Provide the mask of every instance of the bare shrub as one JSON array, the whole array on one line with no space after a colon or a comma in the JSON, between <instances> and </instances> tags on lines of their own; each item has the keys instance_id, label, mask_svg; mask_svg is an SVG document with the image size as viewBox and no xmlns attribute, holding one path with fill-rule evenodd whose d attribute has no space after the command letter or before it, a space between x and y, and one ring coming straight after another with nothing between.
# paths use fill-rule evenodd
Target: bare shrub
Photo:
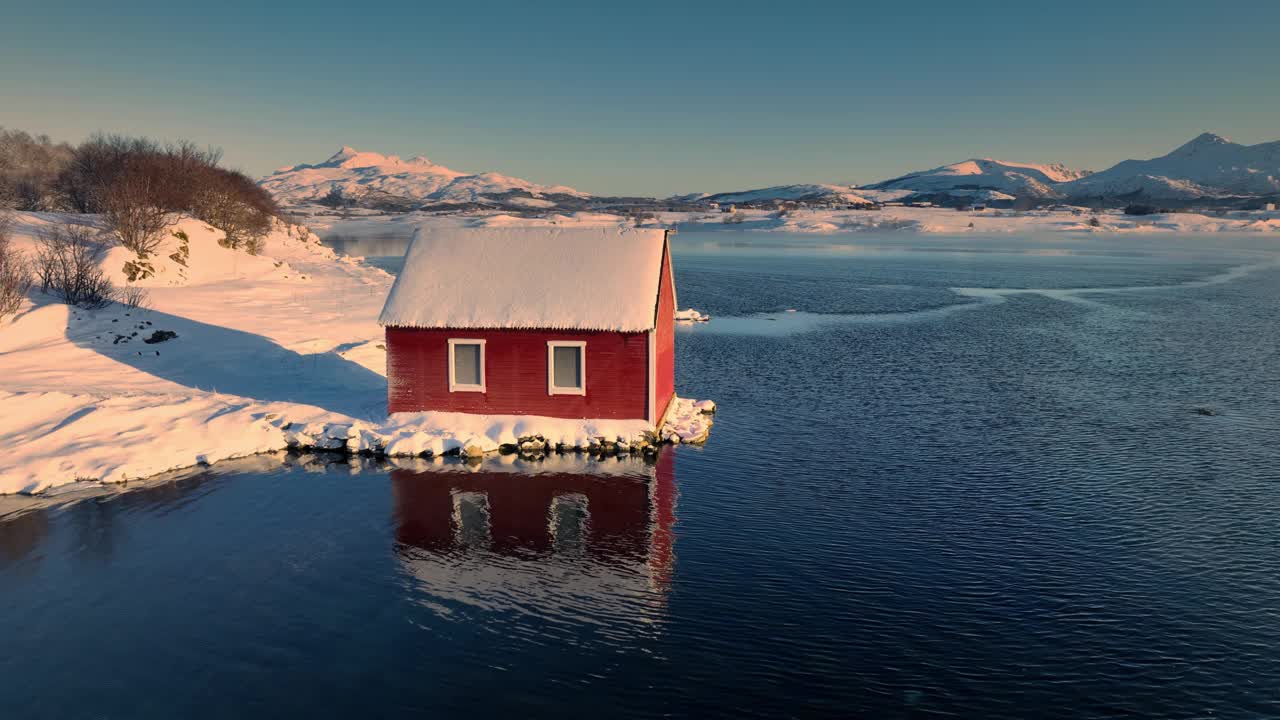
<instances>
[{"instance_id":1,"label":"bare shrub","mask_svg":"<svg viewBox=\"0 0 1280 720\"><path fill-rule=\"evenodd\" d=\"M256 235L246 239L240 244L240 248L250 255L260 255L265 248L265 235Z\"/></svg>"},{"instance_id":2,"label":"bare shrub","mask_svg":"<svg viewBox=\"0 0 1280 720\"><path fill-rule=\"evenodd\" d=\"M9 235L12 224L12 215L0 211L0 319L17 311L32 285L32 279L28 261L22 253L11 247Z\"/></svg>"},{"instance_id":3,"label":"bare shrub","mask_svg":"<svg viewBox=\"0 0 1280 720\"><path fill-rule=\"evenodd\" d=\"M96 199L108 228L117 234L122 245L145 258L158 250L163 238L162 233L168 222L169 213L162 204L160 197L165 179L152 169L140 163L135 167L127 168L113 178L111 182L100 187Z\"/></svg>"},{"instance_id":4,"label":"bare shrub","mask_svg":"<svg viewBox=\"0 0 1280 720\"><path fill-rule=\"evenodd\" d=\"M98 135L81 145L62 178L63 189L80 211L104 213L126 247L149 255L160 240L159 232L150 232L166 211L187 213L226 233L228 248L258 250L279 210L271 195L242 173L220 167L221 153L213 149L202 150L187 141L163 146L150 140L113 135Z\"/></svg>"},{"instance_id":5,"label":"bare shrub","mask_svg":"<svg viewBox=\"0 0 1280 720\"><path fill-rule=\"evenodd\" d=\"M97 134L75 149L75 155L59 178L59 185L76 211L87 213L102 212L101 204L103 189L109 187L130 161L153 156L162 150L157 144L149 140L112 135Z\"/></svg>"},{"instance_id":6,"label":"bare shrub","mask_svg":"<svg viewBox=\"0 0 1280 720\"><path fill-rule=\"evenodd\" d=\"M149 309L151 305L149 293L146 289L133 285L128 285L119 291L119 301L129 307L136 309Z\"/></svg>"},{"instance_id":7,"label":"bare shrub","mask_svg":"<svg viewBox=\"0 0 1280 720\"><path fill-rule=\"evenodd\" d=\"M104 250L93 229L85 226L60 224L47 227L40 234L36 265L36 273L43 292L54 295L66 303L92 309L104 306L113 301L116 291L109 279L105 277L99 263Z\"/></svg>"},{"instance_id":8,"label":"bare shrub","mask_svg":"<svg viewBox=\"0 0 1280 720\"><path fill-rule=\"evenodd\" d=\"M246 186L252 182L228 175L211 176L193 199L191 211L194 216L223 231L226 236L226 246L235 249L243 249L255 255L262 248L262 241L271 229L273 211L269 203L260 203L253 199L254 193Z\"/></svg>"}]
</instances>

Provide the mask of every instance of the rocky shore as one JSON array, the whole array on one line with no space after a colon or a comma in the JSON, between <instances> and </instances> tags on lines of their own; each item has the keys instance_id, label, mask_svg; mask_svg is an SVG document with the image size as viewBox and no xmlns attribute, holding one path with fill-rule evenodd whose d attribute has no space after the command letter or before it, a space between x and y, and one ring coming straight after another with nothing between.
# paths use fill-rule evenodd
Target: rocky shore
<instances>
[{"instance_id":1,"label":"rocky shore","mask_svg":"<svg viewBox=\"0 0 1280 720\"><path fill-rule=\"evenodd\" d=\"M697 401L678 397L673 399L665 419L657 429L633 422L577 420L539 417L504 417L464 416L454 413L419 413L394 415L385 423L291 423L278 417L266 419L277 426L284 435L287 450L320 451L390 457L434 457L452 455L474 458L496 453L535 457L558 453L576 453L596 456L653 454L663 444L704 444L709 437L716 406L711 400ZM456 420L457 427L449 427L449 420Z\"/></svg>"}]
</instances>

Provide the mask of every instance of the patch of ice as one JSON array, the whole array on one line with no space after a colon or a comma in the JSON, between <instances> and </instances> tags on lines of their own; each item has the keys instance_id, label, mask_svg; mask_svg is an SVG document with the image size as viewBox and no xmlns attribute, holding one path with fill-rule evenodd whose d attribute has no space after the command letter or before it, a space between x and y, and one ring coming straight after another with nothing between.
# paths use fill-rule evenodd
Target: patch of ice
<instances>
[{"instance_id":1,"label":"patch of ice","mask_svg":"<svg viewBox=\"0 0 1280 720\"><path fill-rule=\"evenodd\" d=\"M677 310L674 315L675 322L705 322L709 321L711 317L702 313L697 310L691 308L683 310Z\"/></svg>"}]
</instances>

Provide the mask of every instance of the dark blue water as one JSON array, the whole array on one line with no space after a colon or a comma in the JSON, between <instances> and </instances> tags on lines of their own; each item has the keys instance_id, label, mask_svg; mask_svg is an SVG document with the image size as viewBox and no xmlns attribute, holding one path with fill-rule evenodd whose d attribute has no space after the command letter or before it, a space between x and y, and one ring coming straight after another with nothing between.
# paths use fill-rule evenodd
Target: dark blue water
<instances>
[{"instance_id":1,"label":"dark blue water","mask_svg":"<svg viewBox=\"0 0 1280 720\"><path fill-rule=\"evenodd\" d=\"M717 317L678 335L678 392L718 400L721 409L707 447L669 449L658 463L441 465L326 464L324 458L250 459L150 487L10 514L0 521L0 699L3 718L306 716L930 717L1277 717L1280 713L1280 277L1273 240L1172 238L884 240L766 238L680 235L676 274L680 301Z\"/></svg>"}]
</instances>

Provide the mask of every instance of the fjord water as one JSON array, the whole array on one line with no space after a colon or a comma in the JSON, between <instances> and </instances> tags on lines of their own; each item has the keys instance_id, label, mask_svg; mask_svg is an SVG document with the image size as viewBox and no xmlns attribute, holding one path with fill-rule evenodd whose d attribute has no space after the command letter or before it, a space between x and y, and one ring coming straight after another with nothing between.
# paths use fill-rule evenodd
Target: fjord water
<instances>
[{"instance_id":1,"label":"fjord water","mask_svg":"<svg viewBox=\"0 0 1280 720\"><path fill-rule=\"evenodd\" d=\"M1108 237L1049 238L793 237L724 232L676 236L678 302L716 317L677 335L677 392L718 401L721 409L707 447L669 449L657 463L435 465L393 470L374 462L251 459L148 487L6 515L0 522L0 691L5 717L449 716L788 717L1275 717L1280 713L1280 247L1274 238Z\"/></svg>"}]
</instances>

